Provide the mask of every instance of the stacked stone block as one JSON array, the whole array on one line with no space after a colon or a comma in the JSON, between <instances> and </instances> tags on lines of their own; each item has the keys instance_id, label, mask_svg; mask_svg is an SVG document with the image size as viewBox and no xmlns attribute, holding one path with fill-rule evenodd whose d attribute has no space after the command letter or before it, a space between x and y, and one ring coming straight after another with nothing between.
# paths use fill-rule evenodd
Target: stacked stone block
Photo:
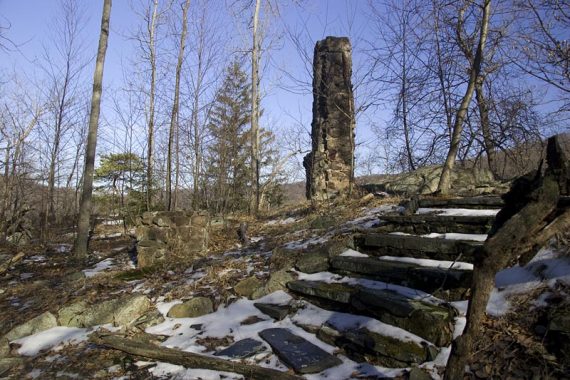
<instances>
[{"instance_id":1,"label":"stacked stone block","mask_svg":"<svg viewBox=\"0 0 570 380\"><path fill-rule=\"evenodd\" d=\"M320 201L330 199L350 193L354 178L354 136L355 124L353 91L351 81L352 69L351 44L347 37L329 37L318 42L315 47L313 67L314 72L313 87L312 151L304 159L304 166L306 170L306 195L308 199Z\"/></svg>"},{"instance_id":2,"label":"stacked stone block","mask_svg":"<svg viewBox=\"0 0 570 380\"><path fill-rule=\"evenodd\" d=\"M201 257L207 252L209 216L204 213L193 213L185 211L161 211L157 212L145 212L140 219L136 229L138 267L148 267L165 260L183 257Z\"/></svg>"}]
</instances>

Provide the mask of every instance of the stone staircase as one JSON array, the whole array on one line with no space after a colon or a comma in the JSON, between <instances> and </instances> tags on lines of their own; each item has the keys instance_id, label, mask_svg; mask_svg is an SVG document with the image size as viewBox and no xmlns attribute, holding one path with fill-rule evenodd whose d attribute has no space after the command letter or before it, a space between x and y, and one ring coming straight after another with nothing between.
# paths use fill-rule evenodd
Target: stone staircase
<instances>
[{"instance_id":1,"label":"stone staircase","mask_svg":"<svg viewBox=\"0 0 570 380\"><path fill-rule=\"evenodd\" d=\"M439 209L497 210L502 204L500 199L495 197L416 200L416 212L405 215L380 215L380 224L371 232L362 232L353 237L351 246L356 249L329 250L327 270L322 266L314 273L298 271L298 279L287 282L289 293L301 300L303 306L289 316L296 325L314 334L322 341L339 348L343 354L353 360L391 368L405 368L434 360L440 352L451 344L460 312L452 302L467 299L472 278L472 262L483 243L480 235L471 240L469 234L486 234L494 221L493 211L486 211L485 215L460 215L465 211L446 212L440 215L437 210L424 210L427 206ZM302 357L303 364L287 364L299 373L317 372L339 364L331 354L305 355L301 346L307 347L307 341L300 337L290 336L291 332L265 331L260 334L284 363L294 363ZM421 234L444 233L443 237L416 236L409 233Z\"/></svg>"}]
</instances>

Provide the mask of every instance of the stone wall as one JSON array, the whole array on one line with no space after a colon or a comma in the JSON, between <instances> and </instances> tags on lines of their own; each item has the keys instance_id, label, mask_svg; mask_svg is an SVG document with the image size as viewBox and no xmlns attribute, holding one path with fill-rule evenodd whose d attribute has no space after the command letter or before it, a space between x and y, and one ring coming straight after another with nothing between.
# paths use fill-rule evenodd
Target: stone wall
<instances>
[{"instance_id":1,"label":"stone wall","mask_svg":"<svg viewBox=\"0 0 570 380\"><path fill-rule=\"evenodd\" d=\"M304 159L304 166L306 170L306 195L308 199L319 200L324 200L351 193L354 176L354 132L355 128L354 103L351 80L352 70L351 45L347 37L328 37L324 40L317 42L314 53L313 102L312 139L312 151Z\"/></svg>"},{"instance_id":2,"label":"stone wall","mask_svg":"<svg viewBox=\"0 0 570 380\"><path fill-rule=\"evenodd\" d=\"M145 267L151 266L160 261L185 257L198 257L206 254L208 243L208 232L209 216L204 213L194 213L183 211L175 211L169 212L161 211L159 212L145 212L140 219L136 229L138 267Z\"/></svg>"}]
</instances>

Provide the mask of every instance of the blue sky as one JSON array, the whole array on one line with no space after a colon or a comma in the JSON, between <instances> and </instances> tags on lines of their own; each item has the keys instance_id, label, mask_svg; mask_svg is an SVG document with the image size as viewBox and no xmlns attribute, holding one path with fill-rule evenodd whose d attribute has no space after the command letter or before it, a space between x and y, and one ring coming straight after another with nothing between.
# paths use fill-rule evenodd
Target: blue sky
<instances>
[{"instance_id":1,"label":"blue sky","mask_svg":"<svg viewBox=\"0 0 570 380\"><path fill-rule=\"evenodd\" d=\"M31 75L34 59L41 54L43 44L48 46L53 35L53 21L60 9L59 0L0 0L0 13L3 19L2 24L11 23L6 36L18 45L18 51L0 52L0 70L6 73L11 71L20 72L24 71ZM264 112L262 123L275 125L282 130L287 130L288 126L302 121L307 131L310 129L312 98L310 94L294 94L282 88L284 81L281 70L286 70L296 77L307 79L305 65L295 48L283 37L272 50L262 57L262 64L266 67L261 84L265 95L262 101ZM303 43L311 59L315 41L330 35L362 36L367 33L366 1L343 0L325 1L312 0L303 2L303 8L292 6L290 1L282 1L281 12L280 19L273 19L272 23L277 30L285 24L290 31L303 30ZM135 44L128 38L137 27L139 20L133 9L133 4L138 5L140 0L114 0L111 18L111 32L105 65L104 80L105 90L121 87L123 79L123 62L127 61L131 55L136 54ZM80 6L84 11L84 36L88 52L96 52L102 6L102 1L88 0L79 0ZM357 128L357 141L369 141L374 138L364 120L359 120ZM228 19L228 32L248 41L244 25L238 26L234 20ZM224 6L225 0L210 0L213 5ZM86 78L90 78L92 71L91 65L86 71ZM355 71L359 63L359 59L356 55L354 61ZM104 111L110 105L104 100ZM271 61L267 60L271 54Z\"/></svg>"}]
</instances>

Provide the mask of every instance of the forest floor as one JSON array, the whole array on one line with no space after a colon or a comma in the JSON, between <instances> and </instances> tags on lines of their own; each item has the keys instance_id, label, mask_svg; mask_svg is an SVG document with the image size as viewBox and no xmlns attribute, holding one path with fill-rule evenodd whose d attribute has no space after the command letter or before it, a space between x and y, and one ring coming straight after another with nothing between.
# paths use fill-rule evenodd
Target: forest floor
<instances>
[{"instance_id":1,"label":"forest floor","mask_svg":"<svg viewBox=\"0 0 570 380\"><path fill-rule=\"evenodd\" d=\"M3 248L0 253L7 256L23 251L26 257L0 277L0 334L47 311L56 312L62 306L80 300L93 304L125 294L139 293L147 296L164 316L171 306L191 297L204 296L213 300L215 313L199 318L170 318L146 331L168 340L169 344L190 351L209 354L233 342L236 329L242 328L240 339L253 335L254 328L247 329L238 323L248 318L260 318L251 301L236 295L235 284L253 274L261 280L269 278L271 251L280 247L303 250L330 240L339 239L354 232L373 228L378 222L378 215L396 208L400 200L393 198L381 199L368 197L316 209L306 205L288 208L256 220L244 216L211 225L209 257L193 262L172 262L151 271L142 271L135 268L130 252L133 241L115 226L99 226L90 246L92 252L87 265L71 261L71 237L64 237L50 244ZM523 268L514 267L497 274L497 287L490 302L482 340L474 346L471 366L472 378L523 379L569 378L569 353L547 339L546 320L554 304L557 310L568 310L570 303L570 250L567 235L563 235L542 250L539 257ZM0 378L19 379L63 379L82 378L117 379L230 379L242 377L227 373L205 370L189 370L174 365L146 360L89 342L88 336L96 328L76 329L59 327L12 342L10 346L16 365L3 373L0 366ZM343 358L343 365L316 375L306 375L308 379L381 378L408 378L407 370L362 365ZM250 363L282 370L288 370L271 352L262 352L245 361ZM425 367L432 378L440 378L446 359L445 354ZM238 241L237 229L240 222L248 222L249 244L244 246ZM283 291L265 296L274 301L291 301L291 297ZM202 324L211 327L201 338L193 326ZM279 325L294 328L290 320ZM323 348L333 354L334 349L323 344ZM265 329L273 322L261 322Z\"/></svg>"}]
</instances>

